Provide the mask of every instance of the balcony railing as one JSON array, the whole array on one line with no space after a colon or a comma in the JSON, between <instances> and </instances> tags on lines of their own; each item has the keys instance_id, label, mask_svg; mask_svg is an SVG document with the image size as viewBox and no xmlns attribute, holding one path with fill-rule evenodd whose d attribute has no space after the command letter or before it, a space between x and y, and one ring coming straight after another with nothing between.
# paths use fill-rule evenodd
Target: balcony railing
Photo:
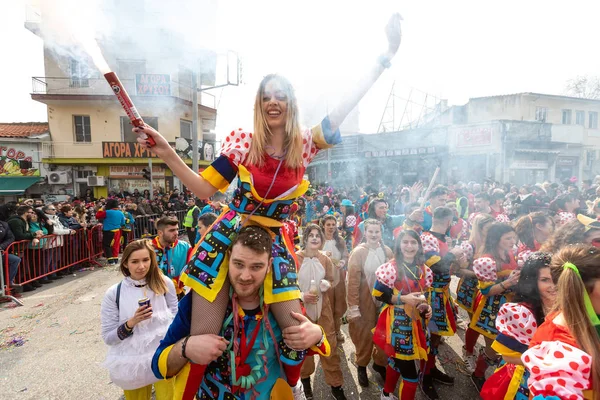
<instances>
[{"instance_id":1,"label":"balcony railing","mask_svg":"<svg viewBox=\"0 0 600 400\"><path fill-rule=\"evenodd\" d=\"M85 78L75 77L71 78L63 77L32 77L32 94L40 94L51 95L55 94L64 95L112 95L112 91L105 78ZM187 86L175 83L171 83L171 96L180 98L192 102L192 90ZM198 93L198 101L200 105L214 109L216 106L216 99L214 95L204 92ZM128 93L132 96L136 96L135 79L120 79ZM138 96L141 97L160 97L158 96Z\"/></svg>"}]
</instances>

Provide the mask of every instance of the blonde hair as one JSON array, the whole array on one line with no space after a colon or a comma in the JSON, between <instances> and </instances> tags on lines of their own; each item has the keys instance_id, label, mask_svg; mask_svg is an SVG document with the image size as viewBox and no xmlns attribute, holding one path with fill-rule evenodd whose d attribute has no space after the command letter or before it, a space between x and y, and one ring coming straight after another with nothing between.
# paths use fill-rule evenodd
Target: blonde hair
<instances>
[{"instance_id":1,"label":"blonde hair","mask_svg":"<svg viewBox=\"0 0 600 400\"><path fill-rule=\"evenodd\" d=\"M562 314L566 325L582 350L592 357L592 368L590 379L595 390L594 399L600 400L600 374L600 338L587 313L584 301L584 292L591 292L596 281L600 279L600 251L593 246L585 245L574 245L565 247L553 256L551 266L553 278L557 283L558 297L556 306ZM581 278L573 269L562 267L569 262L574 264L580 272Z\"/></svg>"},{"instance_id":2,"label":"blonde hair","mask_svg":"<svg viewBox=\"0 0 600 400\"><path fill-rule=\"evenodd\" d=\"M151 264L145 278L147 286L151 290L157 295L165 295L168 291L167 285L166 285L162 271L158 267L156 256L154 250L150 243L150 241L146 239L134 241L128 244L124 250L120 266L121 273L126 276L131 276L130 272L127 267L127 263L133 252L140 250L146 249L149 254Z\"/></svg>"},{"instance_id":3,"label":"blonde hair","mask_svg":"<svg viewBox=\"0 0 600 400\"><path fill-rule=\"evenodd\" d=\"M287 97L287 117L285 129L284 149L287 151L284 156L285 162L285 166L289 168L297 168L303 165L302 151L303 145L302 133L299 123L299 114L297 101L294 90L290 82L282 76L277 74L269 74L263 78L259 86L255 100L254 109L254 128L253 137L247 158L248 164L262 167L264 164L264 155L272 133L269 129L263 107L263 98L266 86L268 82L274 79L280 84Z\"/></svg>"},{"instance_id":4,"label":"blonde hair","mask_svg":"<svg viewBox=\"0 0 600 400\"><path fill-rule=\"evenodd\" d=\"M474 250L478 251L482 249L484 245L485 241L482 231L485 225L494 223L495 219L491 215L487 214L479 214L473 218L473 227L468 241L472 244L477 244L477 248Z\"/></svg>"}]
</instances>

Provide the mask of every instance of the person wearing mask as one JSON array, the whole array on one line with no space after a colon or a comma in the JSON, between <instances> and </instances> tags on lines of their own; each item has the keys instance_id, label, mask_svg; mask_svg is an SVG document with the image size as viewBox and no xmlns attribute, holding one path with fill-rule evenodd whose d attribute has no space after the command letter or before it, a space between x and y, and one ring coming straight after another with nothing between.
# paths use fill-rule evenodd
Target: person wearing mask
<instances>
[{"instance_id":1,"label":"person wearing mask","mask_svg":"<svg viewBox=\"0 0 600 400\"><path fill-rule=\"evenodd\" d=\"M376 269L393 257L392 250L382 242L382 225L380 221L375 219L366 219L364 225L366 242L356 247L351 254L348 265L347 301L348 309L346 316L349 322L349 331L351 339L356 349L356 360L359 385L363 387L369 387L369 381L366 368L373 358L373 368L385 381L385 374L387 362L387 358L382 349L374 345L372 330L376 325L381 303L373 298L371 293L376 280Z\"/></svg>"},{"instance_id":2,"label":"person wearing mask","mask_svg":"<svg viewBox=\"0 0 600 400\"><path fill-rule=\"evenodd\" d=\"M321 219L320 224L325 236L323 247L323 251L331 260L334 266L333 275L333 284L331 298L336 337L338 343L343 343L345 340L344 336L340 329L341 325L341 319L346 312L347 308L346 297L346 274L349 255L344 241L339 235L337 227L337 222L334 216L326 216Z\"/></svg>"},{"instance_id":3,"label":"person wearing mask","mask_svg":"<svg viewBox=\"0 0 600 400\"><path fill-rule=\"evenodd\" d=\"M99 211L96 215L97 219L102 222L103 238L102 240L103 244L104 254L109 265L114 265L118 264L118 259L120 248L120 243L121 229L126 223L125 217L119 208L118 200L114 199L108 199L104 208Z\"/></svg>"},{"instance_id":4,"label":"person wearing mask","mask_svg":"<svg viewBox=\"0 0 600 400\"><path fill-rule=\"evenodd\" d=\"M10 245L15 241L15 237L10 228L8 223L0 220L0 251L5 252ZM21 258L14 254L10 253L8 255L8 275L6 278L9 283L9 287L15 287L17 286L14 280L18 272L18 267L21 262ZM30 291L34 289L30 285L24 285L23 290L24 291ZM27 286L27 290L25 290L25 286ZM0 272L0 273L4 273L4 271Z\"/></svg>"},{"instance_id":5,"label":"person wearing mask","mask_svg":"<svg viewBox=\"0 0 600 400\"><path fill-rule=\"evenodd\" d=\"M553 255L551 262L552 277L557 286L558 297L553 310L546 316L545 321L534 334L529 344L529 349L523 353L521 359L525 367L530 373L527 381L531 398L538 400L573 399L600 400L600 293L600 250L584 243L565 247Z\"/></svg>"},{"instance_id":6,"label":"person wearing mask","mask_svg":"<svg viewBox=\"0 0 600 400\"><path fill-rule=\"evenodd\" d=\"M161 340L165 335L174 316L177 312L177 300L173 283L159 271L153 250L148 240L138 240L130 243L125 249L119 269L124 278L106 291L101 306L101 336L108 348L104 366L108 369L112 382L124 390L124 399L129 400L172 400L174 392L174 379L160 380L155 377L151 368L152 357ZM140 300L147 300L145 304L140 304Z\"/></svg>"},{"instance_id":7,"label":"person wearing mask","mask_svg":"<svg viewBox=\"0 0 600 400\"><path fill-rule=\"evenodd\" d=\"M178 298L182 298L184 294L183 287L179 280L182 271L189 261L192 251L192 247L189 243L179 240L179 224L178 220L170 217L162 217L156 223L157 235L151 242L155 252L159 269L173 281Z\"/></svg>"},{"instance_id":8,"label":"person wearing mask","mask_svg":"<svg viewBox=\"0 0 600 400\"><path fill-rule=\"evenodd\" d=\"M272 242L271 234L264 228L253 225L242 228L232 242L229 253L230 266L228 273L231 284L231 293L227 294L229 303L217 334L191 335L193 306L192 293L188 293L179 303L178 313L152 359L152 368L157 379L164 379L178 375L176 381L175 398L228 399L234 400L249 399L257 400L278 399L304 399L305 395L300 377L301 363L288 364L283 353L292 349L311 349L308 355L317 354L326 357L332 353L323 329L301 314L293 312L291 316L299 321L299 325L282 329L264 298L263 284L273 263L271 254ZM206 366L198 387L193 382L194 376L189 374L191 362ZM294 375L298 383L291 386L287 384Z\"/></svg>"},{"instance_id":9,"label":"person wearing mask","mask_svg":"<svg viewBox=\"0 0 600 400\"><path fill-rule=\"evenodd\" d=\"M503 304L512 300L513 294L513 287L518 283L520 272L513 251L517 238L515 231L511 226L501 223L494 223L488 230L484 247L479 253L480 255L473 261L473 270L479 282L479 293L475 301L473 316L469 327L484 336L485 348L477 358L475 370L471 376L472 381L479 392L485 382L485 374L488 367L496 365L500 358L492 347L492 343L496 338L498 331L495 324L498 313Z\"/></svg>"},{"instance_id":10,"label":"person wearing mask","mask_svg":"<svg viewBox=\"0 0 600 400\"><path fill-rule=\"evenodd\" d=\"M439 370L436 366L436 358L442 336L453 336L456 331L456 320L455 309L450 295L449 288L452 274L462 266L467 266L467 260L462 249L457 247L450 249L446 239L446 234L452 223L454 215L451 209L444 207L437 207L433 213L432 225L430 231L424 231L421 237L425 259L425 263L431 270L433 274L433 281L430 290L425 294L433 310L433 316L428 326L431 333L430 346L423 372L421 384L422 389L426 396L431 400L439 398L433 383L434 381L446 385L454 385L454 378Z\"/></svg>"},{"instance_id":11,"label":"person wearing mask","mask_svg":"<svg viewBox=\"0 0 600 400\"><path fill-rule=\"evenodd\" d=\"M480 395L484 400L507 399L519 400L524 399L529 399L528 379L529 373L525 368L521 359L522 354L526 351L537 329L544 321L546 316L554 306L557 295L556 286L552 278L550 267L551 255L539 252L534 252L526 260L514 290L514 297L513 302L503 304L496 319L497 336L491 347L504 358L499 367L483 386Z\"/></svg>"},{"instance_id":12,"label":"person wearing mask","mask_svg":"<svg viewBox=\"0 0 600 400\"><path fill-rule=\"evenodd\" d=\"M330 257L321 250L326 239L322 230L318 225L309 224L306 228L303 238L303 249L296 253L300 267L298 269L298 280L301 293L301 299L309 319L323 328L331 348L335 349L337 345L335 319L335 314L333 303L335 294L331 288L334 281L334 271L335 267ZM342 387L344 382L341 367L340 354L336 351L332 351L331 355L320 359L325 377L325 382L330 386L333 397L337 400L345 400L346 398ZM301 369L301 379L307 400L313 399L313 395L310 376L315 372L315 366L314 357L307 357Z\"/></svg>"},{"instance_id":13,"label":"person wearing mask","mask_svg":"<svg viewBox=\"0 0 600 400\"><path fill-rule=\"evenodd\" d=\"M185 227L189 242L193 248L194 244L195 246L196 240L198 223L198 219L201 211L199 206L200 200L195 200L191 198L187 201L188 208L185 219L182 225Z\"/></svg>"},{"instance_id":14,"label":"person wearing mask","mask_svg":"<svg viewBox=\"0 0 600 400\"><path fill-rule=\"evenodd\" d=\"M383 303L373 337L374 343L384 350L388 358L385 381L380 398L384 400L414 400L418 384L418 375L415 360L427 360L428 345L427 340L427 321L432 315L432 309L423 294L430 288L433 281L433 272L424 264L424 255L419 233L409 229L401 232L396 240L394 259L378 267L376 273L377 278L372 293L375 299ZM402 379L398 397L393 396L398 380Z\"/></svg>"}]
</instances>

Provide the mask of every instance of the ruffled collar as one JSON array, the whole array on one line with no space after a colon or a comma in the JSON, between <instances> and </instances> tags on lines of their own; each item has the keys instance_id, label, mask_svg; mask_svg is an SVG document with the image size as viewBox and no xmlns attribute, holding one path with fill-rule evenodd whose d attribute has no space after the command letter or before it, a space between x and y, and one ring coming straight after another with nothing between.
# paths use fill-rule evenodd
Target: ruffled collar
<instances>
[{"instance_id":1,"label":"ruffled collar","mask_svg":"<svg viewBox=\"0 0 600 400\"><path fill-rule=\"evenodd\" d=\"M125 277L124 281L127 284L134 287L145 287L147 283L146 282L145 278L141 280L137 281L138 280L134 280L130 277Z\"/></svg>"}]
</instances>

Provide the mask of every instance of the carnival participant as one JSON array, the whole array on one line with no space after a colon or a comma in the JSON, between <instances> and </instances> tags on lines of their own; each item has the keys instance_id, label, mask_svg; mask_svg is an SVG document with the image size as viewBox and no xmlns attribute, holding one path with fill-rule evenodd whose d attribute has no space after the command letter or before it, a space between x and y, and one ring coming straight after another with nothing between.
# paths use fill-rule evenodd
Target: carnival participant
<instances>
[{"instance_id":1,"label":"carnival participant","mask_svg":"<svg viewBox=\"0 0 600 400\"><path fill-rule=\"evenodd\" d=\"M177 299L172 281L161 273L158 268L153 250L148 240L139 240L130 243L124 251L120 266L120 272L124 275L124 279L107 290L101 305L101 322L102 338L109 348L105 364L109 371L112 382L123 389L126 400L151 400L152 390L154 386L156 400L173 400L173 380L157 380L150 367L153 354L166 332L177 310Z\"/></svg>"},{"instance_id":2,"label":"carnival participant","mask_svg":"<svg viewBox=\"0 0 600 400\"><path fill-rule=\"evenodd\" d=\"M330 356L320 358L321 364L324 371L325 381L331 388L332 395L336 399L346 399L343 389L343 378L339 353L336 349L337 343L336 336L335 315L333 304L335 294L331 287L334 283L335 266L331 259L321 250L326 240L323 232L319 226L314 224L309 224L304 231L303 240L303 250L296 253L299 265L298 274L298 279L302 299L308 318L322 327L328 339L329 345L333 350ZM315 372L314 356L308 356L301 369L301 380L307 400L313 399L313 395L310 376Z\"/></svg>"},{"instance_id":3,"label":"carnival participant","mask_svg":"<svg viewBox=\"0 0 600 400\"><path fill-rule=\"evenodd\" d=\"M595 198L592 202L592 200L588 200L586 203L587 207L587 214L592 217L595 217L596 219L600 219L600 196L599 198Z\"/></svg>"},{"instance_id":4,"label":"carnival participant","mask_svg":"<svg viewBox=\"0 0 600 400\"><path fill-rule=\"evenodd\" d=\"M129 236L135 227L135 219L131 213L134 209L135 204L131 203L126 205L126 206L122 208L123 215L125 216L125 223L121 229L122 233L121 234L121 244L123 249L128 245L129 241Z\"/></svg>"},{"instance_id":5,"label":"carnival participant","mask_svg":"<svg viewBox=\"0 0 600 400\"><path fill-rule=\"evenodd\" d=\"M432 189L429 196L428 203L423 213L423 221L422 226L424 231L428 231L431 229L433 221L433 214L435 210L439 207L445 206L448 202L448 195L449 191L447 187L439 185Z\"/></svg>"},{"instance_id":6,"label":"carnival participant","mask_svg":"<svg viewBox=\"0 0 600 400\"><path fill-rule=\"evenodd\" d=\"M455 310L449 291L449 286L453 272L453 263L455 267L466 266L467 261L463 251L459 248L449 249L446 240L446 233L450 227L453 220L453 212L449 208L439 207L434 210L431 230L423 232L421 239L425 256L425 264L433 271L433 281L430 289L426 294L429 303L433 310L433 315L428 325L431 336L428 356L422 372L422 391L431 400L439 399L436 389L433 385L433 381L448 385L454 385L454 378L439 370L436 366L436 357L442 336L452 336L456 331L456 319Z\"/></svg>"},{"instance_id":7,"label":"carnival participant","mask_svg":"<svg viewBox=\"0 0 600 400\"><path fill-rule=\"evenodd\" d=\"M396 239L400 233L404 230L413 230L418 233L421 234L423 230L422 224L423 222L423 213L421 212L413 213L420 209L420 204L416 202L408 204L404 206L404 210L408 213L409 217L406 218L402 225L394 230L394 239ZM410 216L415 216L418 218L416 220L412 220Z\"/></svg>"},{"instance_id":8,"label":"carnival participant","mask_svg":"<svg viewBox=\"0 0 600 400\"><path fill-rule=\"evenodd\" d=\"M523 266L529 255L540 250L543 244L550 238L554 231L554 220L542 212L533 212L518 219L515 225L515 229L520 243L519 244L516 256L518 265Z\"/></svg>"},{"instance_id":9,"label":"carnival participant","mask_svg":"<svg viewBox=\"0 0 600 400\"><path fill-rule=\"evenodd\" d=\"M491 211L490 215L498 222L509 223L510 219L506 213L504 209L503 205L506 199L506 195L502 189L494 189L490 197L490 207Z\"/></svg>"},{"instance_id":10,"label":"carnival participant","mask_svg":"<svg viewBox=\"0 0 600 400\"><path fill-rule=\"evenodd\" d=\"M333 285L331 298L336 337L338 343L343 343L346 339L340 329L341 325L341 320L347 309L346 296L346 272L349 255L343 239L339 237L336 219L332 216L325 216L320 220L325 237L323 250L333 263L334 268L333 273Z\"/></svg>"},{"instance_id":11,"label":"carnival participant","mask_svg":"<svg viewBox=\"0 0 600 400\"><path fill-rule=\"evenodd\" d=\"M551 256L546 253L534 252L527 259L522 267L520 276L514 291L514 302L506 303L501 307L496 320L496 326L498 334L491 347L504 358L499 367L483 386L480 395L484 400L506 399L525 400L529 399L529 390L527 384L529 373L525 368L521 360L521 356L527 349L535 331L544 321L545 317L553 307L556 299L556 287L552 279L550 268Z\"/></svg>"},{"instance_id":12,"label":"carnival participant","mask_svg":"<svg viewBox=\"0 0 600 400\"><path fill-rule=\"evenodd\" d=\"M547 242L542 246L541 251L548 252L552 254L557 252L567 245L574 244L590 244L596 247L600 247L600 223L598 220L579 214L576 220L567 223L557 228L556 230Z\"/></svg>"},{"instance_id":13,"label":"carnival participant","mask_svg":"<svg viewBox=\"0 0 600 400\"><path fill-rule=\"evenodd\" d=\"M561 226L577 218L576 210L580 207L580 202L575 194L571 193L560 195L556 198L550 203L550 210L555 213L555 221L557 226Z\"/></svg>"},{"instance_id":14,"label":"carnival participant","mask_svg":"<svg viewBox=\"0 0 600 400\"><path fill-rule=\"evenodd\" d=\"M105 256L109 265L118 263L118 258L120 250L121 236L121 228L125 226L126 220L124 215L119 209L118 199L108 199L105 206L96 213L96 218L102 222L102 243Z\"/></svg>"},{"instance_id":15,"label":"carnival participant","mask_svg":"<svg viewBox=\"0 0 600 400\"><path fill-rule=\"evenodd\" d=\"M148 125L134 129L139 143L149 148L148 135L156 144L150 149L167 163L176 176L200 199L208 198L219 190L224 191L238 174L238 187L232 201L197 247L196 255L182 277L184 284L192 288L194 295L194 315L191 334L196 335L219 332L222 324L220 316L224 314L228 303L227 263L222 261L232 239L243 225L251 223L263 224L269 227L275 236L273 254L278 272L269 276L265 290L265 302L272 305L272 310L282 328L297 325L298 321L291 317L293 311L300 312L299 292L296 280L296 267L292 251L293 247L283 239L282 227L294 200L305 193L309 183L303 180L305 169L319 150L329 148L341 141L339 127L346 117L387 67L400 46L400 15L394 14L386 27L388 48L365 78L359 81L332 112L316 127L302 132L299 125L297 101L292 87L288 80L278 75L268 75L262 80L257 93L254 110L254 132L236 130L226 137L221 155L200 176L181 160L162 135ZM194 364L190 385L198 387L203 376L205 366ZM283 352L295 359L291 363L303 362L304 352ZM290 386L296 386L295 377L288 375Z\"/></svg>"},{"instance_id":16,"label":"carnival participant","mask_svg":"<svg viewBox=\"0 0 600 400\"><path fill-rule=\"evenodd\" d=\"M352 251L352 240L353 234L357 224L357 217L355 213L355 209L353 204L349 199L344 199L341 203L341 209L343 216L343 220L341 228L344 233L344 236L348 252Z\"/></svg>"},{"instance_id":17,"label":"carnival participant","mask_svg":"<svg viewBox=\"0 0 600 400\"><path fill-rule=\"evenodd\" d=\"M469 222L472 226L472 221L477 215L481 213L485 214L492 215L497 222L507 223L510 222L509 217L502 213L494 215L494 210L490 207L491 201L491 197L486 193L482 192L478 193L474 196L475 206L476 212L469 214Z\"/></svg>"},{"instance_id":18,"label":"carnival participant","mask_svg":"<svg viewBox=\"0 0 600 400\"><path fill-rule=\"evenodd\" d=\"M475 371L470 377L479 392L485 381L485 373L488 367L497 364L498 356L491 346L498 333L495 325L496 317L501 306L508 301L512 301L512 288L517 284L520 273L512 250L517 240L515 231L511 226L501 223L493 223L488 230L484 247L480 250L479 255L473 262L473 270L479 282L479 293L475 301L473 317L470 324L470 328L483 335L486 345L484 350L477 358Z\"/></svg>"},{"instance_id":19,"label":"carnival participant","mask_svg":"<svg viewBox=\"0 0 600 400\"><path fill-rule=\"evenodd\" d=\"M204 235L213 224L216 220L218 216L212 213L207 213L199 216L198 221L198 226L196 238L196 243L200 242L200 241Z\"/></svg>"},{"instance_id":20,"label":"carnival participant","mask_svg":"<svg viewBox=\"0 0 600 400\"><path fill-rule=\"evenodd\" d=\"M459 217L458 208L456 202L449 201L445 206L453 211L454 217L450 228L448 234L455 244L460 244L460 243L469 239L469 234L470 228L469 223L465 220Z\"/></svg>"},{"instance_id":21,"label":"carnival participant","mask_svg":"<svg viewBox=\"0 0 600 400\"><path fill-rule=\"evenodd\" d=\"M152 368L156 377L162 379L177 375L174 399L180 399L189 395L188 390L195 390L189 398L211 399L252 400L283 399L306 399L300 379L301 364L282 365L281 359L289 359L282 354L295 349L311 348L318 354L329 357L330 349L322 328L311 322L303 315L294 313L292 317L299 321L300 325L281 329L264 298L264 281L269 275L269 270L273 264L271 231L255 225L242 228L233 240L228 252L230 267L228 273L232 288L226 313L222 317L222 326L217 334L191 335L193 312L193 293L189 293L180 301L178 312L165 337L161 342L152 360ZM205 369L205 376L198 391L188 384L192 363L209 366ZM295 374L298 384L290 389L288 374ZM289 345L283 344L284 339Z\"/></svg>"},{"instance_id":22,"label":"carnival participant","mask_svg":"<svg viewBox=\"0 0 600 400\"><path fill-rule=\"evenodd\" d=\"M187 264L192 254L192 249L190 244L184 241L179 240L179 223L177 219L170 217L162 217L156 223L157 236L152 239L151 243L156 255L158 266L162 273L172 280L176 289L178 299L181 299L185 293L183 286L180 281L180 276Z\"/></svg>"},{"instance_id":23,"label":"carnival participant","mask_svg":"<svg viewBox=\"0 0 600 400\"><path fill-rule=\"evenodd\" d=\"M552 274L557 286L558 295L555 311L546 316L545 321L536 331L529 345L529 349L520 358L529 372L528 385L530 392L530 397L536 400L577 399L600 400L600 267L600 252L597 248L587 245L574 245L565 247L553 255L551 264Z\"/></svg>"},{"instance_id":24,"label":"carnival participant","mask_svg":"<svg viewBox=\"0 0 600 400\"><path fill-rule=\"evenodd\" d=\"M373 357L373 368L385 381L386 361L385 353L378 346L374 346L372 330L376 325L379 313L377 308L382 304L373 298L371 293L376 280L376 269L393 257L392 250L382 243L382 226L380 221L373 219L366 219L364 223L366 242L357 246L350 255L348 272L347 296L349 328L350 337L356 349L356 360L359 384L363 387L369 387L369 382L366 368Z\"/></svg>"},{"instance_id":25,"label":"carnival participant","mask_svg":"<svg viewBox=\"0 0 600 400\"><path fill-rule=\"evenodd\" d=\"M479 292L477 275L473 271L473 263L479 250L483 249L488 231L491 226L495 221L494 218L487 214L479 214L473 220L473 228L468 242L462 242L461 246L468 261L467 267L459 270L457 274L461 277L458 284L457 289L456 303L468 313L470 322L473 316L475 301ZM475 353L475 346L480 334L468 326L465 333L465 344L462 349L463 353L463 358L471 372L474 372L477 356Z\"/></svg>"},{"instance_id":26,"label":"carnival participant","mask_svg":"<svg viewBox=\"0 0 600 400\"><path fill-rule=\"evenodd\" d=\"M380 399L385 400L414 400L418 385L418 374L414 360L426 360L428 351L427 334L427 321L432 315L432 311L423 294L429 289L433 280L433 273L424 263L423 249L419 234L412 230L404 230L397 237L394 252L394 259L378 268L376 272L377 279L372 292L373 296L383 304L373 336L373 342L383 349L388 358L385 382ZM397 399L393 394L400 378L402 378Z\"/></svg>"},{"instance_id":27,"label":"carnival participant","mask_svg":"<svg viewBox=\"0 0 600 400\"><path fill-rule=\"evenodd\" d=\"M388 203L383 199L377 197L370 202L368 208L368 215L367 219L374 219L380 221L382 228L382 238L386 246L393 246L393 231L404 222L404 216L400 215L388 215ZM354 239L353 237L354 248L364 240L364 229L365 221L361 221L358 225L354 232Z\"/></svg>"}]
</instances>

